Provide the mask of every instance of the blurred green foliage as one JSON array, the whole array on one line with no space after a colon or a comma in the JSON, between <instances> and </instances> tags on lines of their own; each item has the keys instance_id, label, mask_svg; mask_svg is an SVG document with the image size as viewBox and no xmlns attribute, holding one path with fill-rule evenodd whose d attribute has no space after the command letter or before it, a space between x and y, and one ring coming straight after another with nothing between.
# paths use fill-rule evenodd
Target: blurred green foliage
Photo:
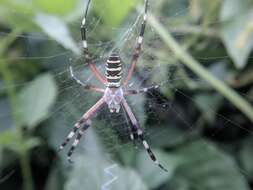
<instances>
[{"instance_id":1,"label":"blurred green foliage","mask_svg":"<svg viewBox=\"0 0 253 190\"><path fill-rule=\"evenodd\" d=\"M122 23L122 22L133 8L135 7L138 1L136 0L121 1L115 0L109 0L105 3L102 3L98 0L94 0L94 11L100 16L101 16L107 25L109 25L113 27L117 27L118 25Z\"/></svg>"},{"instance_id":2,"label":"blurred green foliage","mask_svg":"<svg viewBox=\"0 0 253 190\"><path fill-rule=\"evenodd\" d=\"M81 146L75 155L75 164L71 165L67 163L65 153L57 153L57 148L73 124L98 98L98 94L83 92L79 86L69 80L67 69L70 61L78 57L83 61L78 43L80 40L79 29L86 1L80 0L70 1L64 0L1 0L0 5L0 141L0 189L19 189L30 190L35 189L56 190L85 189L90 190L99 189L112 178L104 173L105 168L116 163L117 167L111 171L119 177L108 189L124 189L143 190L147 189L200 190L252 190L253 178L252 123L253 81L251 57L253 38L253 4L251 0L150 0L150 11L153 17L160 20L168 35L172 34L183 50L192 55L196 63L204 66L208 73L231 87L233 93L240 95L238 100L246 103L248 115L236 108L237 102L228 102L221 91L213 89L210 81L204 81L196 76L194 72L181 64L180 55L176 55L169 50L159 34L154 34L157 28L147 27L143 53L137 67L136 75L132 81L137 82L144 78L146 86L156 83L162 84L160 91L128 99L147 134L148 139L161 163L168 169L168 173L164 173L151 162L142 148L136 150L125 133L122 141L120 134L128 131L121 126L127 122L122 118L114 118L108 115L108 110L104 109L101 116L94 120L92 129L89 129ZM121 32L122 28L130 31L133 35L134 41L140 24L138 20L143 3L139 0L111 0L105 1L94 0L89 11L88 27L88 37L92 44L90 49L97 56L100 52L95 50L100 42L109 41L129 44L119 40L125 31ZM132 47L122 51L122 56L128 60L132 52ZM89 76L87 69L82 70L80 76ZM144 77L145 73L149 73L148 78ZM106 46L103 51L109 51Z\"/></svg>"}]
</instances>

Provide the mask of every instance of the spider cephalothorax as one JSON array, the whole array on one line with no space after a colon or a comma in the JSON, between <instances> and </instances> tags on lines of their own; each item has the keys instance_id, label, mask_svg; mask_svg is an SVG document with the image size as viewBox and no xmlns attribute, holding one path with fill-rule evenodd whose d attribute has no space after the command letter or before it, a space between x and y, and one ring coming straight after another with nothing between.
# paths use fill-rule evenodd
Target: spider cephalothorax
<instances>
[{"instance_id":1,"label":"spider cephalothorax","mask_svg":"<svg viewBox=\"0 0 253 190\"><path fill-rule=\"evenodd\" d=\"M95 115L106 103L111 113L115 113L114 112L118 113L121 107L127 115L131 125L130 124L129 130L131 141L140 140L148 153L150 157L159 167L165 171L167 171L158 161L153 153L150 148L147 142L144 138L143 131L138 122L130 107L127 102L124 96L137 94L146 92L151 89L155 89L159 87L157 85L137 90L127 89L127 85L132 75L139 57L140 52L143 41L143 38L146 24L148 4L148 0L145 0L145 4L143 20L141 27L139 36L137 39L136 46L134 50L133 55L131 59L131 65L125 79L124 78L122 82L122 66L120 56L116 53L112 53L107 60L106 65L106 75L105 77L97 70L88 50L88 44L86 38L86 19L90 0L88 0L88 4L85 13L84 17L81 24L81 33L83 48L87 64L96 78L99 81L107 87L103 89L87 84L78 79L74 74L70 66L70 71L71 77L85 89L87 90L99 92L103 94L102 98L87 111L78 121L68 135L66 139L62 144L58 150L62 150L74 135L77 133L77 136L72 145L68 153L68 160L71 161L71 156L75 148L78 144L85 130L91 126L91 120Z\"/></svg>"},{"instance_id":2,"label":"spider cephalothorax","mask_svg":"<svg viewBox=\"0 0 253 190\"><path fill-rule=\"evenodd\" d=\"M113 113L114 112L118 113L120 109L121 105L120 107L121 102L123 99L123 89L120 87L116 88L112 88L108 87L105 90L104 95L103 97L105 102L106 102L110 111L111 112Z\"/></svg>"}]
</instances>

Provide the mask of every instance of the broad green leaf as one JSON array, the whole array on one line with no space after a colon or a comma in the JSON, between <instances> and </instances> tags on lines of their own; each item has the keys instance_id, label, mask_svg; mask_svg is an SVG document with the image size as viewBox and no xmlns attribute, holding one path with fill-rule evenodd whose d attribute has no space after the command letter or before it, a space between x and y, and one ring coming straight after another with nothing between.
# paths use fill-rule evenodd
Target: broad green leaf
<instances>
[{"instance_id":1,"label":"broad green leaf","mask_svg":"<svg viewBox=\"0 0 253 190\"><path fill-rule=\"evenodd\" d=\"M18 139L18 135L15 130L6 130L8 131L1 132L0 135L0 145L6 146L11 145L15 145L16 147L16 143Z\"/></svg>"},{"instance_id":2,"label":"broad green leaf","mask_svg":"<svg viewBox=\"0 0 253 190\"><path fill-rule=\"evenodd\" d=\"M141 180L140 176L132 170L128 168L123 168L116 164L110 164L103 160L103 157L91 157L83 155L76 159L73 170L69 174L69 179L66 184L64 190L84 190L82 189L89 190L101 189L120 190L147 190L146 186ZM105 170L110 168L110 172L115 176L113 176L106 174ZM104 186L111 180L115 177L115 179L109 186Z\"/></svg>"},{"instance_id":3,"label":"broad green leaf","mask_svg":"<svg viewBox=\"0 0 253 190\"><path fill-rule=\"evenodd\" d=\"M24 31L34 31L34 28L36 28L32 22L32 19L31 19L34 14L35 10L32 3L28 0L2 0L0 6L0 22L9 27L16 28L20 28Z\"/></svg>"},{"instance_id":4,"label":"broad green leaf","mask_svg":"<svg viewBox=\"0 0 253 190\"><path fill-rule=\"evenodd\" d=\"M137 166L140 173L142 177L148 186L152 189L156 188L167 182L174 174L174 172L177 167L180 163L180 158L177 157L173 155L167 154L165 152L159 151L154 151L155 154L157 158L160 162L168 171L169 172L165 172L156 165L149 157L146 151L143 151L138 155L137 160Z\"/></svg>"},{"instance_id":5,"label":"broad green leaf","mask_svg":"<svg viewBox=\"0 0 253 190\"><path fill-rule=\"evenodd\" d=\"M128 14L136 5L138 1L139 0L120 0L122 1L116 0L110 0L104 1L98 0L94 0L93 3L94 9L97 14L104 20L107 25L114 26L114 27L119 25L125 18Z\"/></svg>"},{"instance_id":6,"label":"broad green leaf","mask_svg":"<svg viewBox=\"0 0 253 190\"><path fill-rule=\"evenodd\" d=\"M252 20L253 16L252 12L253 2L250 0L243 0L245 1L237 0L224 0L221 11L220 19L222 23L221 29L221 33L222 39L225 45L228 52L232 58L237 68L244 68L247 62L248 57L252 49L253 45L253 33Z\"/></svg>"},{"instance_id":7,"label":"broad green leaf","mask_svg":"<svg viewBox=\"0 0 253 190\"><path fill-rule=\"evenodd\" d=\"M34 127L48 116L51 106L54 104L57 92L57 87L53 77L51 74L44 74L42 75L41 75L31 82L18 93L17 102L18 106L17 109L17 113L19 117L19 122L23 125L29 126L30 127Z\"/></svg>"},{"instance_id":8,"label":"broad green leaf","mask_svg":"<svg viewBox=\"0 0 253 190\"><path fill-rule=\"evenodd\" d=\"M44 12L52 14L56 14L61 15L68 13L75 7L76 1L74 0L69 1L69 0L64 1L60 0L52 0L54 1L48 0L33 0L33 2L38 8Z\"/></svg>"},{"instance_id":9,"label":"broad green leaf","mask_svg":"<svg viewBox=\"0 0 253 190\"><path fill-rule=\"evenodd\" d=\"M215 146L208 142L203 140L192 142L177 150L175 153L176 156L181 157L182 164L178 167L175 173L175 177L184 181L188 183L188 189L215 190L250 190L244 177L241 173L240 170L233 159L229 155L225 154L218 150ZM174 189L177 190L176 186Z\"/></svg>"},{"instance_id":10,"label":"broad green leaf","mask_svg":"<svg viewBox=\"0 0 253 190\"><path fill-rule=\"evenodd\" d=\"M31 16L34 12L33 8L34 8L31 2L32 1L26 0L2 0L1 3L1 7L8 8L10 10L14 10L12 11L16 14L23 14L27 16Z\"/></svg>"},{"instance_id":11,"label":"broad green leaf","mask_svg":"<svg viewBox=\"0 0 253 190\"><path fill-rule=\"evenodd\" d=\"M58 17L44 14L40 13L39 15L39 13L35 16L34 21L49 37L50 37L56 41L64 47L72 51L76 54L80 54L79 49L72 37L68 28L65 22Z\"/></svg>"},{"instance_id":12,"label":"broad green leaf","mask_svg":"<svg viewBox=\"0 0 253 190\"><path fill-rule=\"evenodd\" d=\"M218 14L217 14L219 10L221 2L223 1L221 0L212 0L214 1L206 0L202 1L204 0L200 1L200 2L204 3L202 4L203 6L201 7L206 7L201 11L203 11L204 17L205 17L203 23L205 28L206 25L210 25L214 22L216 22L218 18Z\"/></svg>"}]
</instances>

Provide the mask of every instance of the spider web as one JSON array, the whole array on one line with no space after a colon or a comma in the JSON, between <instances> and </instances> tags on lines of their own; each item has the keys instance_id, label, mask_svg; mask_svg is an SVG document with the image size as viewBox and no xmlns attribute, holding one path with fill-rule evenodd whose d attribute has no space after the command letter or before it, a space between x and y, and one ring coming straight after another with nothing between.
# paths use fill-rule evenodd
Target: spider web
<instances>
[{"instance_id":1,"label":"spider web","mask_svg":"<svg viewBox=\"0 0 253 190\"><path fill-rule=\"evenodd\" d=\"M129 88L136 89L151 86L156 84L160 85L160 89L150 91L145 94L135 95L127 98L128 102L145 132L145 135L151 147L163 145L172 146L180 142L184 136L190 136L195 134L198 127L203 127L201 123L203 118L198 119L196 104L199 97L193 92L204 86L208 89L211 94L216 98L216 94L206 82L196 76L189 70L165 50L161 50L161 56L155 50L159 51L162 43L152 27L148 25L145 34L143 50L133 77L130 81ZM63 49L53 40L42 34L25 34L16 37L26 41L28 56L15 58L15 61L36 61L40 62L47 68L51 69L59 86L58 99L49 117L50 129L45 129L50 131L49 143L55 148L63 141L67 134L74 124L102 95L95 92L84 91L81 87L70 79L68 67L72 64L76 76L85 82L104 88L95 78L84 63L84 57L75 55L70 51ZM88 23L88 39L90 51L94 56L94 61L101 73L105 73L105 63L112 50L119 49L122 60L124 65L123 70L125 75L129 66L131 57L142 19L142 14L133 12L127 20L122 26L115 28L108 27L107 30L111 32L111 39L107 39L101 40L96 38L102 22L102 18L97 19L93 18L89 14ZM129 139L129 134L128 129L130 124L125 113L121 111L119 114L111 114L105 106L92 121L92 127L89 128L76 150L77 154L81 152L91 152L97 149L92 138L94 134L106 149L105 155L108 160L113 160L113 155L130 147L134 148L133 143ZM210 138L219 138L229 127L229 130L241 131L251 136L253 131L247 128L232 117L225 116L222 112L214 107L210 106L205 111L207 115L210 114L219 119L220 125L211 130L211 134L206 135ZM214 61L223 61L230 58L226 55L223 57L196 57L203 62ZM187 14L188 8L177 10L169 17L174 18ZM80 21L70 23L69 27L78 30L80 26ZM42 48L37 52L32 48L34 42L41 44ZM54 47L51 55L45 55L48 44ZM169 139L165 138L168 133L174 133L176 137ZM185 34L174 32L174 36L179 39ZM1 114L0 117L9 117L9 114ZM62 159L66 158L65 153L61 154ZM77 34L76 41L80 41L80 37ZM26 83L16 85L19 86L26 86ZM210 68L215 72L216 67ZM140 144L139 149L144 149ZM190 115L192 109L194 114ZM81 50L81 43L78 44ZM1 35L6 35L3 31ZM209 133L208 129L205 133Z\"/></svg>"},{"instance_id":2,"label":"spider web","mask_svg":"<svg viewBox=\"0 0 253 190\"><path fill-rule=\"evenodd\" d=\"M159 57L154 51L160 47L162 43L159 38L155 33L152 27L147 26L145 37L143 50L133 77L129 84L129 88L136 89L151 86L157 84L161 86L159 90L152 90L145 94L137 95L130 97L126 97L129 103L142 127L144 128L146 137L150 145L155 147L159 145L163 145L172 146L179 143L185 136L190 137L195 135L199 127L203 127L201 123L203 118L197 119L200 115L196 115L198 107L192 105L196 105L199 97L193 92L206 86L206 88L213 98L218 101L220 97L212 89L206 82L196 76L189 70L165 50L166 56ZM126 74L129 64L142 19L142 14L133 13L124 25L118 28L107 28L112 34L112 38L109 40L98 41L94 35L99 28L102 18L97 20L89 17L88 36L90 50L93 54L98 67L101 73L105 73L105 63L107 58L114 49L119 49L124 66L124 74ZM106 150L105 155L110 160L115 153L123 151L127 148L134 148L133 144L129 139L129 135L128 128L130 124L125 113L121 111L119 114L110 114L106 106L100 112L94 120L92 126L89 130L95 131ZM56 110L55 115L59 114L61 118L64 118L64 125L68 129L72 126L79 117L101 97L101 94L84 91L77 85L70 81L67 68L61 73L56 73L57 78L64 87L61 88L62 94L69 94L70 100L64 97L59 103L60 110ZM241 124L231 117L226 116L214 106L208 104L208 109L205 110L206 114L218 118L220 125L209 131L202 132L207 134L208 138L216 138L222 141L222 134L229 130L241 131L250 135L253 134L251 130ZM91 83L104 88L94 77L87 67L83 62L83 56L78 57L71 57L68 64L72 65L75 71L76 75L84 81ZM214 61L223 61L230 58L227 56L220 57L196 57L203 62ZM86 140L82 140L76 151L92 151L94 147L87 144ZM182 10L178 10L172 17L179 17L187 12L188 8ZM75 108L71 115L63 110L70 105ZM67 130L58 135L62 138L52 138L61 141L68 131ZM174 37L181 39L184 34L174 32ZM174 138L168 139L165 137L171 133L175 133ZM79 28L79 23L73 23L73 28ZM63 131L62 125L58 125L57 131ZM214 67L209 69L214 72L218 68ZM140 143L137 149L142 150L143 148ZM195 110L195 114L190 115L191 110Z\"/></svg>"}]
</instances>

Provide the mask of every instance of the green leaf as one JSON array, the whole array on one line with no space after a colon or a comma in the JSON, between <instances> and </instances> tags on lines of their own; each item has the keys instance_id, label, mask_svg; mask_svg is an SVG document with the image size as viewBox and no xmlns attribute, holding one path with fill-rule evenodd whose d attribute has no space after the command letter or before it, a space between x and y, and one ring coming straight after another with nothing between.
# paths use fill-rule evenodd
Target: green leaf
<instances>
[{"instance_id":1,"label":"green leaf","mask_svg":"<svg viewBox=\"0 0 253 190\"><path fill-rule=\"evenodd\" d=\"M43 74L38 77L25 87L18 93L17 102L18 105L17 110L19 121L21 125L25 125L29 127L34 127L48 116L51 107L54 103L56 98L57 91L57 87L53 77L51 74Z\"/></svg>"},{"instance_id":2,"label":"green leaf","mask_svg":"<svg viewBox=\"0 0 253 190\"><path fill-rule=\"evenodd\" d=\"M9 27L15 28L16 29L18 28L23 30L24 31L34 31L34 25L31 19L32 15L34 15L35 10L32 4L29 0L2 0L0 6L0 22Z\"/></svg>"},{"instance_id":3,"label":"green leaf","mask_svg":"<svg viewBox=\"0 0 253 190\"><path fill-rule=\"evenodd\" d=\"M29 0L2 0L1 3L1 8L13 9L16 14L24 14L28 16L31 16L34 12L33 6L32 5Z\"/></svg>"},{"instance_id":4,"label":"green leaf","mask_svg":"<svg viewBox=\"0 0 253 190\"><path fill-rule=\"evenodd\" d=\"M140 176L132 170L128 168L123 168L116 164L110 164L103 160L103 157L90 157L83 155L78 157L75 162L73 171L70 172L70 176L65 186L64 190L81 190L85 189L88 190L103 189L102 187L113 178L113 177L105 173L105 169L108 169L108 167L111 167L110 171L118 178L110 184L107 189L114 190L147 190L147 188L140 178Z\"/></svg>"},{"instance_id":5,"label":"green leaf","mask_svg":"<svg viewBox=\"0 0 253 190\"><path fill-rule=\"evenodd\" d=\"M128 14L133 8L137 4L138 0L120 0L122 1L116 0L110 0L104 1L98 0L94 0L93 3L94 8L96 13L104 20L107 25L112 26L117 26L122 23L122 22Z\"/></svg>"},{"instance_id":6,"label":"green leaf","mask_svg":"<svg viewBox=\"0 0 253 190\"><path fill-rule=\"evenodd\" d=\"M56 41L63 46L63 47L72 51L76 54L80 54L79 49L72 37L68 28L65 22L59 18L55 16L48 15L40 13L39 15L39 13L35 16L34 21L49 37L50 37Z\"/></svg>"},{"instance_id":7,"label":"green leaf","mask_svg":"<svg viewBox=\"0 0 253 190\"><path fill-rule=\"evenodd\" d=\"M177 150L175 153L178 157L181 157L182 163L177 169L175 173L176 178L188 183L188 189L215 190L227 190L225 189L234 190L249 190L247 182L242 174L241 174L240 170L232 158L218 150L215 146L208 142L203 140L202 140L189 143L185 146ZM176 186L174 189L177 190Z\"/></svg>"},{"instance_id":8,"label":"green leaf","mask_svg":"<svg viewBox=\"0 0 253 190\"><path fill-rule=\"evenodd\" d=\"M225 45L228 52L234 61L236 68L244 68L247 62L248 57L252 49L253 45L253 28L251 22L252 18L252 10L253 2L250 0L243 0L245 1L237 0L225 0L222 6L220 19L223 24L221 28L221 33L222 39Z\"/></svg>"},{"instance_id":9,"label":"green leaf","mask_svg":"<svg viewBox=\"0 0 253 190\"><path fill-rule=\"evenodd\" d=\"M16 146L16 142L18 141L18 133L17 135L16 131L12 130L7 130L5 131L0 133L0 145L8 146L11 145Z\"/></svg>"},{"instance_id":10,"label":"green leaf","mask_svg":"<svg viewBox=\"0 0 253 190\"><path fill-rule=\"evenodd\" d=\"M62 15L68 13L72 10L73 10L76 4L76 1L74 0L68 1L56 0L50 1L52 0L34 0L33 2L38 8L47 13L54 14Z\"/></svg>"}]
</instances>

